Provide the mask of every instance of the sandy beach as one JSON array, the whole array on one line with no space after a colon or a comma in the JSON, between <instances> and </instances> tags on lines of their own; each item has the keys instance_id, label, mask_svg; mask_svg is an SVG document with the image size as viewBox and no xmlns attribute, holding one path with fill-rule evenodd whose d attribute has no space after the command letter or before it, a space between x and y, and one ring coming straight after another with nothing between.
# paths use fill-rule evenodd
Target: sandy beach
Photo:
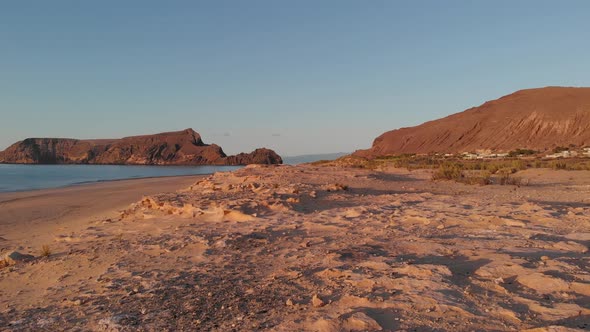
<instances>
[{"instance_id":1,"label":"sandy beach","mask_svg":"<svg viewBox=\"0 0 590 332\"><path fill-rule=\"evenodd\" d=\"M0 92L0 332L161 332L192 331L215 332L480 332L590 332L590 44L588 40L590 1L405 1L56 1L5 1L0 8Z\"/></svg>"},{"instance_id":2,"label":"sandy beach","mask_svg":"<svg viewBox=\"0 0 590 332\"><path fill-rule=\"evenodd\" d=\"M86 228L93 222L117 216L119 211L143 196L168 191L174 191L195 182L200 176L182 176L180 177L168 177L137 179L94 183L77 185L61 188L8 193L0 193L0 247L4 250L22 247L26 250L33 251L38 250L44 244L50 244L56 235L72 232Z\"/></svg>"},{"instance_id":3,"label":"sandy beach","mask_svg":"<svg viewBox=\"0 0 590 332\"><path fill-rule=\"evenodd\" d=\"M590 172L537 169L518 172L530 181L528 186L468 185L446 181L432 181L429 170L382 169L378 170L305 165L264 167L257 166L201 178L155 179L103 184L55 191L73 199L71 205L85 205L81 197L92 194L101 211L125 205L123 213L100 217L88 207L67 214L78 221L75 227L60 217L48 218L43 222L55 228L38 232L41 223L27 225L26 230L3 217L3 248L16 246L16 239L28 244L20 251L37 257L0 270L0 325L10 330L176 331L180 330L223 331L371 331L498 330L573 331L590 327L590 278L588 250L590 243ZM4 206L24 209L34 203L53 199L56 215L65 211L58 203L60 195L36 196L14 193L12 202L3 196ZM53 251L46 257L39 257L35 243L48 243ZM126 193L113 195L113 187Z\"/></svg>"}]
</instances>

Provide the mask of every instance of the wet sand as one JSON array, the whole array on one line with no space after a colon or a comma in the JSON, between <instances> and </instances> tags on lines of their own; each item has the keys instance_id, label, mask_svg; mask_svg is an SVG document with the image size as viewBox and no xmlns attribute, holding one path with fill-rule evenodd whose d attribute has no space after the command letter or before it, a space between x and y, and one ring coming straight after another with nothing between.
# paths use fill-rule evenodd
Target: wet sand
<instances>
[{"instance_id":1,"label":"wet sand","mask_svg":"<svg viewBox=\"0 0 590 332\"><path fill-rule=\"evenodd\" d=\"M7 248L10 244L14 246L35 249L43 244L50 243L57 234L74 231L86 228L91 222L117 216L119 210L140 199L145 195L150 195L161 192L174 191L179 188L187 186L204 176L194 176L164 177L111 181L77 185L60 188L8 193L0 193L0 238L5 239L0 244L0 248Z\"/></svg>"}]
</instances>

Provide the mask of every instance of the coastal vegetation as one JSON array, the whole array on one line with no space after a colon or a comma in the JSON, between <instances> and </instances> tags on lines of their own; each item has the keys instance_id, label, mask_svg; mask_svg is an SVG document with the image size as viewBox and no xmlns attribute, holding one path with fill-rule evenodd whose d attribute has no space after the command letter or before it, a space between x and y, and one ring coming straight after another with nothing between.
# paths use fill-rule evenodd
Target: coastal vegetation
<instances>
[{"instance_id":1,"label":"coastal vegetation","mask_svg":"<svg viewBox=\"0 0 590 332\"><path fill-rule=\"evenodd\" d=\"M408 154L396 155L380 157L373 159L368 159L360 157L348 156L341 158L336 161L319 161L312 164L317 165L327 165L335 163L342 165L347 165L360 168L375 169L386 167L407 168L408 170L425 169L438 169L444 166L447 169L449 164L457 165L465 170L484 170L489 171L493 174L502 169L509 168L509 169L522 170L533 168L546 168L558 170L590 170L590 158L586 157L556 159L536 158L504 158L484 160L478 160L464 159L459 156L424 155Z\"/></svg>"},{"instance_id":2,"label":"coastal vegetation","mask_svg":"<svg viewBox=\"0 0 590 332\"><path fill-rule=\"evenodd\" d=\"M523 180L516 174L520 171L531 169L546 169L571 171L590 170L590 157L562 158L555 159L536 156L530 157L532 150L518 149L511 152L507 155L523 155L528 157L509 157L489 159L466 159L459 155L451 155L431 154L427 155L411 154L405 154L386 156L369 159L361 157L351 156L343 157L335 161L319 161L312 164L317 165L336 165L375 170L382 170L388 168L404 168L410 171L423 169L432 170L432 181L449 180L468 184L487 185L493 184L506 185L528 185L527 181Z\"/></svg>"}]
</instances>

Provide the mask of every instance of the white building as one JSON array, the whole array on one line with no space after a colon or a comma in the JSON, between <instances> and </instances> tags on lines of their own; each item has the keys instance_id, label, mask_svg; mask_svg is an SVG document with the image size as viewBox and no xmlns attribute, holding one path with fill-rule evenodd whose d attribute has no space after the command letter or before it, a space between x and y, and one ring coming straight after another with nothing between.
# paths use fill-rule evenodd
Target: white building
<instances>
[{"instance_id":1,"label":"white building","mask_svg":"<svg viewBox=\"0 0 590 332\"><path fill-rule=\"evenodd\" d=\"M575 157L579 154L577 153L579 152L566 150L567 151L562 151L558 153L556 153L549 155L544 156L547 158L568 158Z\"/></svg>"}]
</instances>

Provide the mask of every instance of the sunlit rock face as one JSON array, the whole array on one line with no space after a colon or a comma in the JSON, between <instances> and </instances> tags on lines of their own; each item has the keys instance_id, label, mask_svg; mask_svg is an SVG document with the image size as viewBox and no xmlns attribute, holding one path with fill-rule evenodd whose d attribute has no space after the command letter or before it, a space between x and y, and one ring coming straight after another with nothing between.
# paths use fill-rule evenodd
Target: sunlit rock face
<instances>
[{"instance_id":1,"label":"sunlit rock face","mask_svg":"<svg viewBox=\"0 0 590 332\"><path fill-rule=\"evenodd\" d=\"M0 162L5 163L34 164L119 164L142 165L236 165L259 164L279 164L283 161L274 151L267 149L258 149L248 154L242 153L235 156L227 156L219 145L211 144L205 144L198 133L191 129L181 131L139 136L126 137L121 139L93 140L82 140L62 138L29 138L14 144L0 154Z\"/></svg>"},{"instance_id":2,"label":"sunlit rock face","mask_svg":"<svg viewBox=\"0 0 590 332\"><path fill-rule=\"evenodd\" d=\"M376 138L371 149L354 152L356 156L370 157L407 153L456 153L483 150L506 152L520 148L524 148L544 151L559 146L568 146L572 144L580 147L590 144L590 88L545 87L536 89L522 90L495 100L487 102L480 106L414 127L399 129L387 132Z\"/></svg>"}]
</instances>

